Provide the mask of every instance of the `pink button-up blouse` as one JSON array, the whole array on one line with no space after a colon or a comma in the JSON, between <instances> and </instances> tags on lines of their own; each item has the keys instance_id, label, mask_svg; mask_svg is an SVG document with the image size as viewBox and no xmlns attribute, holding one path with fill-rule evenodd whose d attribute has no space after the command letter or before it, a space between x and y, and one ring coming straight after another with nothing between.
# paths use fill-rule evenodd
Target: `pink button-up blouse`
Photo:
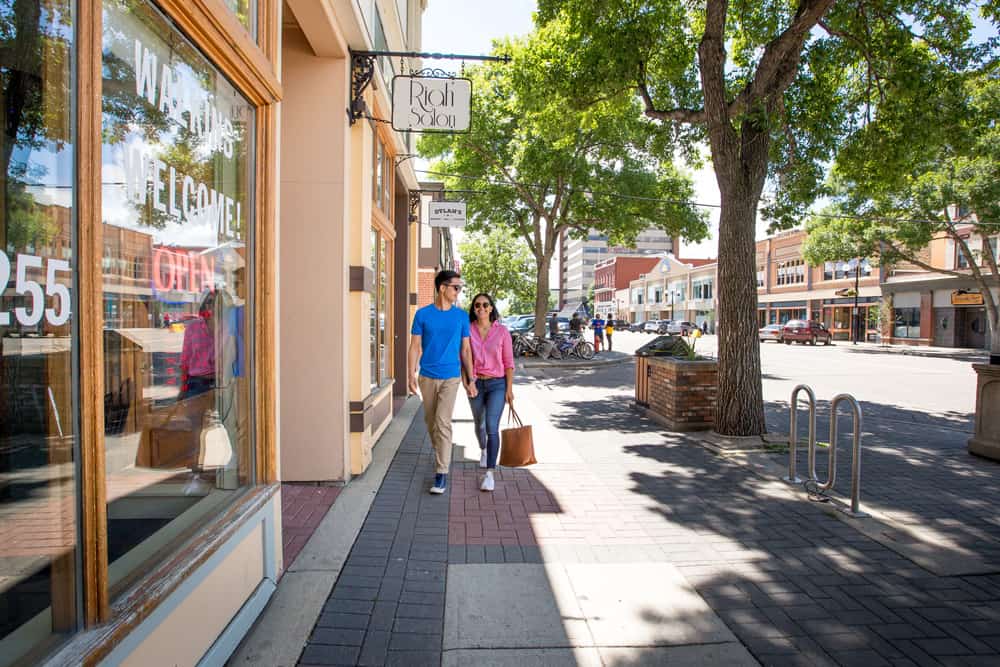
<instances>
[{"instance_id":1,"label":"pink button-up blouse","mask_svg":"<svg viewBox=\"0 0 1000 667\"><path fill-rule=\"evenodd\" d=\"M475 374L477 378L484 377L504 377L506 369L514 369L511 334L499 321L495 321L483 339L476 324L472 323L470 327L470 337Z\"/></svg>"}]
</instances>

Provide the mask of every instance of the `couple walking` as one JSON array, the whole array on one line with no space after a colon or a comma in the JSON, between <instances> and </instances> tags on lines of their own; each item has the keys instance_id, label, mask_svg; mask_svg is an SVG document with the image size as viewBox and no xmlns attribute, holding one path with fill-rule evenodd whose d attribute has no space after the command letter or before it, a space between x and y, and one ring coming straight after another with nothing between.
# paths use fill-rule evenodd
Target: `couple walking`
<instances>
[{"instance_id":1,"label":"couple walking","mask_svg":"<svg viewBox=\"0 0 1000 667\"><path fill-rule=\"evenodd\" d=\"M494 491L494 476L500 444L499 424L504 405L513 402L513 357L511 334L501 323L492 297L484 292L474 296L468 314L456 306L463 284L459 273L444 269L435 276L435 302L416 311L413 322L408 357L408 390L422 395L426 424L435 451L436 472L431 494L443 494L446 489L452 449L452 414L460 383L464 387L473 413L476 433L481 451L480 467L487 468L480 487L484 491Z\"/></svg>"}]
</instances>

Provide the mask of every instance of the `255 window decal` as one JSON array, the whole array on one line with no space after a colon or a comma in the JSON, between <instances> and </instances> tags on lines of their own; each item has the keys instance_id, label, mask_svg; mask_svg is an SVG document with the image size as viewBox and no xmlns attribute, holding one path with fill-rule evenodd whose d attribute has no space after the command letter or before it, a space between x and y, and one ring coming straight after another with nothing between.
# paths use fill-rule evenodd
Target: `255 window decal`
<instances>
[{"instance_id":1,"label":"255 window decal","mask_svg":"<svg viewBox=\"0 0 1000 667\"><path fill-rule=\"evenodd\" d=\"M59 281L60 274L68 273L72 270L67 260L48 259L47 264L42 257L18 253L14 270L15 283L14 288L16 294L30 297L30 305L14 307L14 312L17 322L24 326L33 326L39 324L43 318L52 326L60 326L68 321L71 313L70 292L68 287ZM0 284L5 290L10 281L12 270L10 261L5 253L0 253ZM38 281L31 278L29 273L32 269L41 270L44 265L46 278L44 289ZM0 326L11 326L11 311L0 310ZM55 307L46 307L46 297L56 297Z\"/></svg>"}]
</instances>

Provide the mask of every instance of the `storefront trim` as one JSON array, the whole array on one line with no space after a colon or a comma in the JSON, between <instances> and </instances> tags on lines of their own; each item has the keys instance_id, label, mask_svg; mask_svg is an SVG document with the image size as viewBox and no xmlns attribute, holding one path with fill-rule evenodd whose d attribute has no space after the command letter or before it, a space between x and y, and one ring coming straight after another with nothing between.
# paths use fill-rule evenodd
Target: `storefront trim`
<instances>
[{"instance_id":1,"label":"storefront trim","mask_svg":"<svg viewBox=\"0 0 1000 667\"><path fill-rule=\"evenodd\" d=\"M279 101L282 96L282 88L273 64L274 58L269 58L231 11L219 0L157 0L158 5L198 47L210 61L226 73L233 83L238 88L257 106L270 104ZM268 0L260 0L258 8L259 33L266 36L262 45L270 51L275 50L276 42L277 7ZM267 10L270 15L262 15Z\"/></svg>"},{"instance_id":2,"label":"storefront trim","mask_svg":"<svg viewBox=\"0 0 1000 667\"><path fill-rule=\"evenodd\" d=\"M378 417L384 417L385 410L381 408L381 404L385 402L386 397L391 394L391 389L395 382L394 378L388 378L374 391L362 400L349 402L350 418L350 433L363 433L374 423L382 424Z\"/></svg>"},{"instance_id":3,"label":"storefront trim","mask_svg":"<svg viewBox=\"0 0 1000 667\"><path fill-rule=\"evenodd\" d=\"M370 267L364 266L349 266L349 291L354 292L369 292L373 290L375 278L374 273Z\"/></svg>"},{"instance_id":4,"label":"storefront trim","mask_svg":"<svg viewBox=\"0 0 1000 667\"><path fill-rule=\"evenodd\" d=\"M265 522L265 577L276 577L277 565L274 547L273 522L267 522L265 510L279 491L280 483L251 488L189 543L158 564L150 573L136 583L112 605L110 622L80 633L51 658L48 665L94 665L117 654L124 658L155 628L159 620L169 616L177 602L185 597L207 577L235 545L261 522ZM153 621L145 632L135 632L147 620ZM174 604L167 602L176 593Z\"/></svg>"}]
</instances>

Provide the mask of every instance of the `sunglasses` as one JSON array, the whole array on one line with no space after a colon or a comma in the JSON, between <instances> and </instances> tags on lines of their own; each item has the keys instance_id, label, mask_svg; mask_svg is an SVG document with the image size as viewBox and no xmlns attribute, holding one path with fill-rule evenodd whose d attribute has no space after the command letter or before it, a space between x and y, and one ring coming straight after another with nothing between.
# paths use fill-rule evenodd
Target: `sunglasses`
<instances>
[{"instance_id":1,"label":"sunglasses","mask_svg":"<svg viewBox=\"0 0 1000 667\"><path fill-rule=\"evenodd\" d=\"M488 302L477 302L473 305L475 309L481 309L479 308L485 309L491 307L491 304Z\"/></svg>"},{"instance_id":2,"label":"sunglasses","mask_svg":"<svg viewBox=\"0 0 1000 667\"><path fill-rule=\"evenodd\" d=\"M464 286L463 285L455 284L446 284L446 286L456 290L456 292L461 292Z\"/></svg>"}]
</instances>

